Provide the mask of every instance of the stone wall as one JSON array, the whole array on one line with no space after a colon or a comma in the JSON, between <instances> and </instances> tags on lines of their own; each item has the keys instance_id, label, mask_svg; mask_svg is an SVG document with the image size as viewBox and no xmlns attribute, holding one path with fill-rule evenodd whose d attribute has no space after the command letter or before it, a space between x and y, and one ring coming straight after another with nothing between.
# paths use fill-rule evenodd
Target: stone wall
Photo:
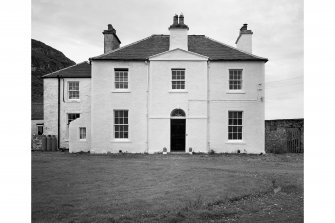
<instances>
[{"instance_id":1,"label":"stone wall","mask_svg":"<svg viewBox=\"0 0 335 223\"><path fill-rule=\"evenodd\" d=\"M304 145L304 119L281 119L279 120L266 120L265 123L265 146L266 152L288 152L287 143L287 132L289 128L297 128L300 130L301 136L301 147L303 151Z\"/></svg>"},{"instance_id":2,"label":"stone wall","mask_svg":"<svg viewBox=\"0 0 335 223\"><path fill-rule=\"evenodd\" d=\"M31 150L38 151L42 151L42 137L46 137L42 135L32 135L31 148Z\"/></svg>"}]
</instances>

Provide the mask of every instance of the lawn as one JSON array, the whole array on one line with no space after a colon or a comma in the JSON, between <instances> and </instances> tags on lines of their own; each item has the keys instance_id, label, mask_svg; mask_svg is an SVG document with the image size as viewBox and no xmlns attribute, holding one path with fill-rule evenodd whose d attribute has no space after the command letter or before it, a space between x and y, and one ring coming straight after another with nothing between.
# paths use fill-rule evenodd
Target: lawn
<instances>
[{"instance_id":1,"label":"lawn","mask_svg":"<svg viewBox=\"0 0 335 223\"><path fill-rule=\"evenodd\" d=\"M286 154L246 155L242 154L228 155L153 155L127 154L105 155L73 154L58 152L32 152L32 222L39 222L303 222L303 154Z\"/></svg>"}]
</instances>

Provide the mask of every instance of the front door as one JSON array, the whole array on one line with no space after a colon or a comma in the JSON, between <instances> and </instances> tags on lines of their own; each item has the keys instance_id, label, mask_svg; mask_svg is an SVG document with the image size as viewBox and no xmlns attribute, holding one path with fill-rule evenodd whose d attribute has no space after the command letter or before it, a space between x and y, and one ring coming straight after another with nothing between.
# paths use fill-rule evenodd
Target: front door
<instances>
[{"instance_id":1,"label":"front door","mask_svg":"<svg viewBox=\"0 0 335 223\"><path fill-rule=\"evenodd\" d=\"M186 119L171 119L171 152L185 152L185 145L186 127Z\"/></svg>"}]
</instances>

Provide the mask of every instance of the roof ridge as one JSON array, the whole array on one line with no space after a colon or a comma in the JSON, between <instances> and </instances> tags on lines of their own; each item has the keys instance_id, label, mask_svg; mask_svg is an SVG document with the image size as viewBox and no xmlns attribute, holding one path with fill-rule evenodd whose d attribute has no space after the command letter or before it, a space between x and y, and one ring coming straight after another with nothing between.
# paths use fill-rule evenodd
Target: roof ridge
<instances>
[{"instance_id":1,"label":"roof ridge","mask_svg":"<svg viewBox=\"0 0 335 223\"><path fill-rule=\"evenodd\" d=\"M260 59L269 61L268 60L268 58L264 58L253 54L251 53L249 53L245 51L241 50L237 48L224 43L218 41L207 36L204 37L212 41L216 42L225 46L241 52L257 58Z\"/></svg>"},{"instance_id":2,"label":"roof ridge","mask_svg":"<svg viewBox=\"0 0 335 223\"><path fill-rule=\"evenodd\" d=\"M77 66L81 64L85 63L89 64L88 61L84 61L82 62L77 64L71 65L73 66L66 67L62 69L55 71L54 72L43 75L42 78L44 78L51 75L67 69Z\"/></svg>"},{"instance_id":3,"label":"roof ridge","mask_svg":"<svg viewBox=\"0 0 335 223\"><path fill-rule=\"evenodd\" d=\"M153 37L155 35L151 35L147 37L137 41L124 46L116 49L112 51L102 54L98 56L89 58L90 61L95 59L99 59L100 57L105 56L112 53L116 52L120 50L136 44L143 41Z\"/></svg>"}]
</instances>

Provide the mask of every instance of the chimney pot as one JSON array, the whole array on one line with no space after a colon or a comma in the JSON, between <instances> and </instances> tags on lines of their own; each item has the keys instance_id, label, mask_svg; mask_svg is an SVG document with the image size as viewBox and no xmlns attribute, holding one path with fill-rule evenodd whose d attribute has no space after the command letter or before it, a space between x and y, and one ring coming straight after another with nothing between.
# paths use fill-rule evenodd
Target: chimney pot
<instances>
[{"instance_id":1,"label":"chimney pot","mask_svg":"<svg viewBox=\"0 0 335 223\"><path fill-rule=\"evenodd\" d=\"M178 25L178 16L176 13L175 16L173 18L173 25Z\"/></svg>"},{"instance_id":2,"label":"chimney pot","mask_svg":"<svg viewBox=\"0 0 335 223\"><path fill-rule=\"evenodd\" d=\"M113 26L110 24L108 24L108 30L113 30Z\"/></svg>"},{"instance_id":3,"label":"chimney pot","mask_svg":"<svg viewBox=\"0 0 335 223\"><path fill-rule=\"evenodd\" d=\"M247 30L247 28L248 24L243 24L243 25L240 30L241 31Z\"/></svg>"},{"instance_id":4,"label":"chimney pot","mask_svg":"<svg viewBox=\"0 0 335 223\"><path fill-rule=\"evenodd\" d=\"M179 23L180 25L184 25L184 18L183 14L180 14L179 19Z\"/></svg>"}]
</instances>

